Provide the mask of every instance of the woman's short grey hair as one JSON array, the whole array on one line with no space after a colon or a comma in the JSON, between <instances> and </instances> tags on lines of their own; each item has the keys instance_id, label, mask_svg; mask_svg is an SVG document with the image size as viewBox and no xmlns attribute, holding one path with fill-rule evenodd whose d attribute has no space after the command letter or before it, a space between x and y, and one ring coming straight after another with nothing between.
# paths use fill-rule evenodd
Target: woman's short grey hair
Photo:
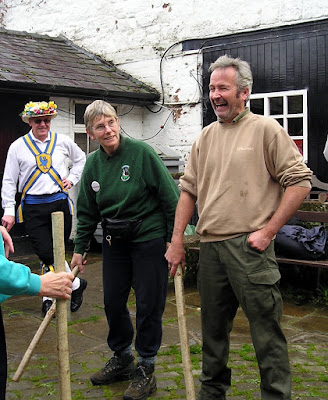
<instances>
[{"instance_id":1,"label":"woman's short grey hair","mask_svg":"<svg viewBox=\"0 0 328 400\"><path fill-rule=\"evenodd\" d=\"M216 61L211 64L209 68L209 72L212 73L216 69L224 69L228 67L233 67L236 71L236 81L239 92L247 88L249 89L249 95L252 91L253 79L251 69L249 63L239 58L234 58L230 57L226 54L217 59Z\"/></svg>"},{"instance_id":2,"label":"woman's short grey hair","mask_svg":"<svg viewBox=\"0 0 328 400\"><path fill-rule=\"evenodd\" d=\"M87 130L91 132L93 122L96 117L100 116L113 117L118 118L115 108L110 104L109 103L102 100L96 100L87 106L87 107L84 114L84 123L86 127Z\"/></svg>"}]
</instances>

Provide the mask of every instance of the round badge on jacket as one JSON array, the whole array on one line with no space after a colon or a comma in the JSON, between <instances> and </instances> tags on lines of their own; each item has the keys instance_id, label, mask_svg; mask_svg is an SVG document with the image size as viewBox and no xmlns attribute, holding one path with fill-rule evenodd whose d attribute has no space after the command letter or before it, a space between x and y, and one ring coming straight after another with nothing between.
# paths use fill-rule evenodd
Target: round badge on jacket
<instances>
[{"instance_id":1,"label":"round badge on jacket","mask_svg":"<svg viewBox=\"0 0 328 400\"><path fill-rule=\"evenodd\" d=\"M95 181L94 180L91 184L92 189L96 192L99 192L100 188L100 186L99 182Z\"/></svg>"}]
</instances>

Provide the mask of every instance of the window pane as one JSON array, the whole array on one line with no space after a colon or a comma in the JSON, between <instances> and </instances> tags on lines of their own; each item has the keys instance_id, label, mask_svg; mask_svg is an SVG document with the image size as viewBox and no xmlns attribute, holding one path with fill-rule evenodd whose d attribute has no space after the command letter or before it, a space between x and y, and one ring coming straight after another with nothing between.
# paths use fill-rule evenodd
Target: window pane
<instances>
[{"instance_id":1,"label":"window pane","mask_svg":"<svg viewBox=\"0 0 328 400\"><path fill-rule=\"evenodd\" d=\"M303 155L303 140L299 139L298 140L294 140L295 143L299 150L302 155Z\"/></svg>"},{"instance_id":2,"label":"window pane","mask_svg":"<svg viewBox=\"0 0 328 400\"><path fill-rule=\"evenodd\" d=\"M288 96L288 114L296 114L303 113L303 96L299 95L297 96Z\"/></svg>"},{"instance_id":3,"label":"window pane","mask_svg":"<svg viewBox=\"0 0 328 400\"><path fill-rule=\"evenodd\" d=\"M271 97L273 98L269 98L270 106L270 115L274 115L283 114L283 97Z\"/></svg>"},{"instance_id":4,"label":"window pane","mask_svg":"<svg viewBox=\"0 0 328 400\"><path fill-rule=\"evenodd\" d=\"M283 119L281 118L276 118L276 119L281 126L284 127L283 124Z\"/></svg>"},{"instance_id":5,"label":"window pane","mask_svg":"<svg viewBox=\"0 0 328 400\"><path fill-rule=\"evenodd\" d=\"M289 135L294 136L299 136L303 135L303 118L289 118L288 121L288 131Z\"/></svg>"},{"instance_id":6,"label":"window pane","mask_svg":"<svg viewBox=\"0 0 328 400\"><path fill-rule=\"evenodd\" d=\"M250 110L255 114L264 115L264 100L263 98L261 99L251 99L250 102Z\"/></svg>"},{"instance_id":7,"label":"window pane","mask_svg":"<svg viewBox=\"0 0 328 400\"><path fill-rule=\"evenodd\" d=\"M85 110L88 104L75 104L75 124L84 124L84 118L83 120Z\"/></svg>"},{"instance_id":8,"label":"window pane","mask_svg":"<svg viewBox=\"0 0 328 400\"><path fill-rule=\"evenodd\" d=\"M99 147L99 143L96 141L92 140L89 138L90 145L90 149L89 151L90 153L98 149Z\"/></svg>"},{"instance_id":9,"label":"window pane","mask_svg":"<svg viewBox=\"0 0 328 400\"><path fill-rule=\"evenodd\" d=\"M87 134L85 133L75 133L75 141L80 148L86 153L87 153Z\"/></svg>"}]
</instances>

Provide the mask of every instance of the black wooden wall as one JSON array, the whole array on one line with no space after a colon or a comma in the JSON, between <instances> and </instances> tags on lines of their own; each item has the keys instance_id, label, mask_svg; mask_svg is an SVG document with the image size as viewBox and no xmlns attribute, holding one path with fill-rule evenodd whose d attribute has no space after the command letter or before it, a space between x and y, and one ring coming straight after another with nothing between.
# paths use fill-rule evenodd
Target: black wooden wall
<instances>
[{"instance_id":1,"label":"black wooden wall","mask_svg":"<svg viewBox=\"0 0 328 400\"><path fill-rule=\"evenodd\" d=\"M249 62L252 69L254 81L253 93L262 93L291 90L308 89L308 119L309 150L308 165L321 180L328 183L328 164L322 154L328 131L328 19L318 21L237 34L202 40L192 40L184 43L184 50L197 49L202 49L203 59L203 88L204 92L203 107L203 121L204 127L216 119L208 100L208 90L209 78L208 67L220 56L226 54L236 57L240 57Z\"/></svg>"}]
</instances>

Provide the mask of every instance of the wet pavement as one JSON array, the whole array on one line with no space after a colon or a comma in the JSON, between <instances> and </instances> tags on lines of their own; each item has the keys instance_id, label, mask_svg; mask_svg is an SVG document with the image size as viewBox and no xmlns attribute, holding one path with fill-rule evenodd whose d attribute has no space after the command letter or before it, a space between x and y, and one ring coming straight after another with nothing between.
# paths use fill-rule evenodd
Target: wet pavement
<instances>
[{"instance_id":1,"label":"wet pavement","mask_svg":"<svg viewBox=\"0 0 328 400\"><path fill-rule=\"evenodd\" d=\"M2 306L7 339L9 376L6 400L27 399L37 400L42 399L56 400L60 399L58 376L56 334L56 318L51 322L32 356L29 364L19 382L13 382L12 378L29 344L42 321L41 312L41 299L37 297L18 297L6 301ZM72 399L122 399L122 394L129 383L123 382L100 387L92 386L88 377L103 366L112 355L106 343L107 331L107 324L103 309L100 253L89 254L87 267L83 277L88 280L88 286L85 292L83 305L79 311L68 315L68 331ZM299 306L285 302L282 324L289 344L289 352L293 376L293 400L312 398L319 400L328 398L328 308L308 304ZM186 399L179 342L179 333L174 292L173 288L169 290L166 308L163 319L163 339L156 366L158 389L150 398L163 399ZM247 321L242 311L238 310L231 337L230 367L232 368L232 387L227 394L228 399L260 399L259 386L259 376ZM185 289L185 300L195 387L197 392L200 385L198 380L201 370L201 332L199 298L197 289ZM129 299L129 307L133 321L135 316L135 303L133 292ZM23 256L16 261L26 262Z\"/></svg>"}]
</instances>

